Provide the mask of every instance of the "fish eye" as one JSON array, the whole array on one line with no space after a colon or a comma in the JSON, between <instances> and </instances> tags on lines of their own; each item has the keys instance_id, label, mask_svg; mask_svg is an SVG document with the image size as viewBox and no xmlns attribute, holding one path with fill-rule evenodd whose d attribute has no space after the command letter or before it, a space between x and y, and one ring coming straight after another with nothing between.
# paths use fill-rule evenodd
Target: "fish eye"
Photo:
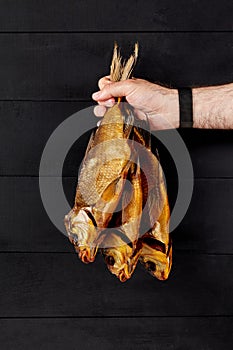
<instances>
[{"instance_id":1,"label":"fish eye","mask_svg":"<svg viewBox=\"0 0 233 350\"><path fill-rule=\"evenodd\" d=\"M156 270L156 266L154 262L150 261L148 261L147 264L147 268L149 272L155 272Z\"/></svg>"},{"instance_id":2,"label":"fish eye","mask_svg":"<svg viewBox=\"0 0 233 350\"><path fill-rule=\"evenodd\" d=\"M115 259L110 255L111 256L106 256L105 259L106 263L111 266L113 266L115 263Z\"/></svg>"}]
</instances>

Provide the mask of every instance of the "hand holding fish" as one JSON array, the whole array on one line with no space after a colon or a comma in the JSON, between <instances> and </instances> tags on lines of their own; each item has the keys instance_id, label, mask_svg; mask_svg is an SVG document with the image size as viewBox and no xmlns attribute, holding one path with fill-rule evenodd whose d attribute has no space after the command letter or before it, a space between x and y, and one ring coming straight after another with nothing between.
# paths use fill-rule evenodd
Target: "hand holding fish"
<instances>
[{"instance_id":1,"label":"hand holding fish","mask_svg":"<svg viewBox=\"0 0 233 350\"><path fill-rule=\"evenodd\" d=\"M142 119L147 115L150 125L151 130L155 130L175 128L179 128L179 107L178 90L164 87L147 81L142 79L138 79L134 78L118 82L111 82L109 76L105 76L99 80L99 85L100 91L92 95L92 98L100 104L94 108L95 116L103 116L107 107L111 107L115 101L114 97L125 96L127 102L133 106L136 110L136 115ZM207 129L233 129L233 115L232 111L233 107L233 83L223 85L192 88L193 101L193 127Z\"/></svg>"},{"instance_id":2,"label":"hand holding fish","mask_svg":"<svg viewBox=\"0 0 233 350\"><path fill-rule=\"evenodd\" d=\"M143 119L147 116L151 130L178 128L179 124L179 114L178 91L177 89L172 89L163 87L145 80L136 78L128 79L124 81L114 82L111 81L109 75L100 79L98 83L100 91L92 95L93 99L97 101L99 105L95 107L94 111L96 116L103 116L106 111L106 107L110 107L114 105L115 101L115 97L125 97L127 102L133 107L138 118Z\"/></svg>"}]
</instances>

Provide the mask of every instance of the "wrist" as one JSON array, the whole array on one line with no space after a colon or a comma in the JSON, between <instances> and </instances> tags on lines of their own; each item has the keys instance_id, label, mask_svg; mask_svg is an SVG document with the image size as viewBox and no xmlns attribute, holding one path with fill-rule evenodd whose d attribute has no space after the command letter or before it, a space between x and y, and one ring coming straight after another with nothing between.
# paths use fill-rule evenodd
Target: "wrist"
<instances>
[{"instance_id":1,"label":"wrist","mask_svg":"<svg viewBox=\"0 0 233 350\"><path fill-rule=\"evenodd\" d=\"M172 114L172 124L174 128L179 128L180 123L179 108L179 98L178 89L171 89L171 93L172 107L171 116Z\"/></svg>"},{"instance_id":2,"label":"wrist","mask_svg":"<svg viewBox=\"0 0 233 350\"><path fill-rule=\"evenodd\" d=\"M157 85L153 93L153 99L150 100L154 102L152 102L150 110L152 111L146 113L150 123L151 130L162 130L178 128L179 126L179 103L178 90ZM160 103L158 104L158 92L159 96Z\"/></svg>"},{"instance_id":3,"label":"wrist","mask_svg":"<svg viewBox=\"0 0 233 350\"><path fill-rule=\"evenodd\" d=\"M186 88L180 88L178 89L179 101L179 113L180 125L179 123L180 128L192 128L193 126L193 98L192 89L188 87L184 87Z\"/></svg>"},{"instance_id":4,"label":"wrist","mask_svg":"<svg viewBox=\"0 0 233 350\"><path fill-rule=\"evenodd\" d=\"M178 128L180 123L179 119L179 100L178 89L167 88L166 95L165 106L164 110L165 109L163 114L167 123L167 128L169 129L174 128Z\"/></svg>"}]
</instances>

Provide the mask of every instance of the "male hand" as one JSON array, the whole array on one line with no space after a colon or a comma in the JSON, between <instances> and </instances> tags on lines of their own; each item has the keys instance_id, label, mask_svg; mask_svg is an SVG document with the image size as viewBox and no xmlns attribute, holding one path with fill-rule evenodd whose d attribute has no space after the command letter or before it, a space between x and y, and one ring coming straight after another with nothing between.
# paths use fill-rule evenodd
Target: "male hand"
<instances>
[{"instance_id":1,"label":"male hand","mask_svg":"<svg viewBox=\"0 0 233 350\"><path fill-rule=\"evenodd\" d=\"M179 110L178 93L177 89L166 88L142 79L138 79L134 78L118 82L111 82L109 76L105 76L99 80L98 84L100 91L92 95L92 98L100 104L94 108L94 112L96 116L103 116L106 110L106 107L112 107L116 102L115 97L125 97L127 102L134 108L136 116L141 119L145 119L147 115L151 130L156 130L178 128L179 126Z\"/></svg>"}]
</instances>

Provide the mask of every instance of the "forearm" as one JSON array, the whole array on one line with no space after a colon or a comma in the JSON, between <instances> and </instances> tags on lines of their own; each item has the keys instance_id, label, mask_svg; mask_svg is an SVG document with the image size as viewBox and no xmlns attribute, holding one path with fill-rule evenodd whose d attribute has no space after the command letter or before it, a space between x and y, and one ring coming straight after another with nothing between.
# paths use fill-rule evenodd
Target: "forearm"
<instances>
[{"instance_id":1,"label":"forearm","mask_svg":"<svg viewBox=\"0 0 233 350\"><path fill-rule=\"evenodd\" d=\"M224 85L198 88L192 89L193 95L193 128L214 129L233 129L233 83Z\"/></svg>"}]
</instances>

